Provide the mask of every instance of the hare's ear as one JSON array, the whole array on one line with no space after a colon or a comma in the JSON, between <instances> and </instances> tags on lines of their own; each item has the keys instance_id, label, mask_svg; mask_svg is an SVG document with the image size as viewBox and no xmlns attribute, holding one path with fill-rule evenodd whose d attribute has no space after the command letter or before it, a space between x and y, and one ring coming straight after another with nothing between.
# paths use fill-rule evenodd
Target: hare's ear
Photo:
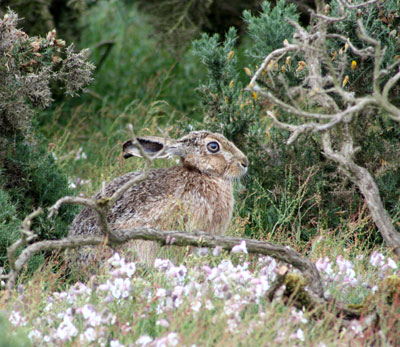
<instances>
[{"instance_id":1,"label":"hare's ear","mask_svg":"<svg viewBox=\"0 0 400 347\"><path fill-rule=\"evenodd\" d=\"M169 145L164 138L158 137L149 136L147 137L137 137L137 143L132 140L127 141L123 144L123 148L124 158L128 158L133 156L142 157L139 148L137 144L138 142L142 148L147 155L153 156L159 152L165 147L165 150L159 158L164 158L169 157L172 153L168 151Z\"/></svg>"}]
</instances>

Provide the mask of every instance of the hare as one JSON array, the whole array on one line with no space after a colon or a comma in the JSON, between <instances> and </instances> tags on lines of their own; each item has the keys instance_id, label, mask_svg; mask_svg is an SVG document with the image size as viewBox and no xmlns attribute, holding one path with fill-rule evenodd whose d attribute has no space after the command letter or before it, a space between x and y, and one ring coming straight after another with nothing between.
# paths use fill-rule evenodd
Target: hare
<instances>
[{"instance_id":1,"label":"hare","mask_svg":"<svg viewBox=\"0 0 400 347\"><path fill-rule=\"evenodd\" d=\"M150 136L136 138L146 153L152 156L164 148L162 157L179 156L181 160L181 165L165 168L150 170L148 179L133 186L119 199L111 209L107 217L110 228L115 230L132 229L138 227L150 227L162 229L201 230L214 234L224 234L229 224L232 215L234 200L232 182L245 174L248 166L248 159L234 144L226 139L223 135L202 130L192 132L177 140ZM69 235L91 235L100 233L93 210L85 206L80 214L75 218L69 231ZM133 241L133 247L136 251L139 260L149 264L154 260L158 247L157 242L147 241ZM107 185L104 190L107 197L140 172L130 172L116 179ZM123 144L124 157L141 156L139 150L132 141L128 141ZM95 197L101 196L99 191Z\"/></svg>"}]
</instances>

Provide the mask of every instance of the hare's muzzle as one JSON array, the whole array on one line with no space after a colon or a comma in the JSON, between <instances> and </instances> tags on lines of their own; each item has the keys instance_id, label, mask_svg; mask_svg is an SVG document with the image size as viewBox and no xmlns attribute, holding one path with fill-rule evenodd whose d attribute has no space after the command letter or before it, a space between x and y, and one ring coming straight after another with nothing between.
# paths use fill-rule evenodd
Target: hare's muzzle
<instances>
[{"instance_id":1,"label":"hare's muzzle","mask_svg":"<svg viewBox=\"0 0 400 347\"><path fill-rule=\"evenodd\" d=\"M248 161L247 157L242 158L240 161L239 160L241 166L247 170L248 165Z\"/></svg>"}]
</instances>

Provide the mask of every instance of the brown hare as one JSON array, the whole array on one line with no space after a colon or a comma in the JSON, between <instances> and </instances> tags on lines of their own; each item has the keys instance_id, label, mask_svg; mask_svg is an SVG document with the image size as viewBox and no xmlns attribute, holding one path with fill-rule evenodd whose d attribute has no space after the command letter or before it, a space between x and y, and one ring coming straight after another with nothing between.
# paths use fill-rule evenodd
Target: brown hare
<instances>
[{"instance_id":1,"label":"brown hare","mask_svg":"<svg viewBox=\"0 0 400 347\"><path fill-rule=\"evenodd\" d=\"M154 155L164 147L163 158L175 155L181 157L181 165L165 168L150 170L148 179L132 187L115 203L108 215L108 221L111 229L117 230L130 229L137 227L150 227L162 229L195 230L201 230L214 234L224 234L231 219L234 202L232 182L247 173L248 159L234 144L226 139L223 135L206 131L195 131L177 140L166 139L159 137L137 137L138 141L146 153ZM69 235L91 235L100 233L93 210L85 207L75 219L72 224ZM154 260L158 247L156 242L148 241L134 241L131 245L136 250L139 260L150 263ZM116 179L107 185L104 190L106 196L111 195L116 189L141 172L130 172ZM139 150L131 141L127 141L123 146L124 157L141 156ZM100 191L95 197L101 197Z\"/></svg>"}]
</instances>

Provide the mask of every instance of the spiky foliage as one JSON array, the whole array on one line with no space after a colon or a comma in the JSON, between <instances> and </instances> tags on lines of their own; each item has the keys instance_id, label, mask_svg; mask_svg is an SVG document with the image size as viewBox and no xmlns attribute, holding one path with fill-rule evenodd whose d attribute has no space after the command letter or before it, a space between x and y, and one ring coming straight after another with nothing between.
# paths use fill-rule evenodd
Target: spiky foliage
<instances>
[{"instance_id":1,"label":"spiky foliage","mask_svg":"<svg viewBox=\"0 0 400 347\"><path fill-rule=\"evenodd\" d=\"M53 102L51 88L55 82L59 83L65 94L73 96L92 80L91 74L94 67L87 59L88 51L74 52L73 46L66 47L65 41L57 38L54 30L48 33L46 37L31 37L18 28L18 15L10 10L0 21L0 178L1 200L5 209L12 212L15 216L6 215L5 219L10 219L10 223L0 225L0 261L2 266L6 256L6 248L15 238L19 221L34 208L39 206L48 207L62 196L73 193L68 189L68 180L48 154L46 145L35 132L33 124L36 113L49 106ZM44 218L39 220L41 238L57 238L66 233L67 225L72 219L75 209L68 207L56 220L51 222Z\"/></svg>"}]
</instances>

